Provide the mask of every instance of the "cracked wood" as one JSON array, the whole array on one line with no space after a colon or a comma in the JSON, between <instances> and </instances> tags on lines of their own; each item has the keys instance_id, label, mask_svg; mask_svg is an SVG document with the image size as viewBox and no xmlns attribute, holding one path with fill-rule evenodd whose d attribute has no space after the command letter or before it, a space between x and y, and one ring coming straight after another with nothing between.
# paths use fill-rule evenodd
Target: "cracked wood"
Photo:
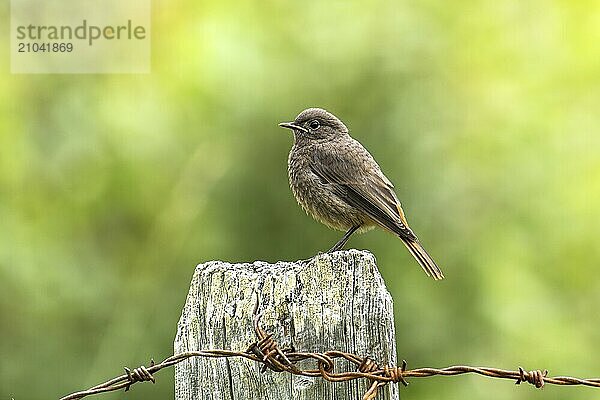
<instances>
[{"instance_id":1,"label":"cracked wood","mask_svg":"<svg viewBox=\"0 0 600 400\"><path fill-rule=\"evenodd\" d=\"M374 257L367 251L350 250L328 254L321 254L305 261L269 263L258 261L253 263L234 264L218 261L203 263L196 268L178 326L174 347L175 353L210 348L220 348L243 351L255 338L252 326L252 316L257 294L260 299L261 326L272 333L282 349L292 346L299 351L318 351L337 350L371 356L381 365L396 365L395 338L392 299L376 266ZM258 364L244 359L213 359L191 358L177 365L175 373L175 399L180 400L356 400L360 400L370 384L367 380L333 383L317 378L310 378L269 371L260 373ZM377 400L398 400L398 387L394 384L381 389Z\"/></svg>"}]
</instances>

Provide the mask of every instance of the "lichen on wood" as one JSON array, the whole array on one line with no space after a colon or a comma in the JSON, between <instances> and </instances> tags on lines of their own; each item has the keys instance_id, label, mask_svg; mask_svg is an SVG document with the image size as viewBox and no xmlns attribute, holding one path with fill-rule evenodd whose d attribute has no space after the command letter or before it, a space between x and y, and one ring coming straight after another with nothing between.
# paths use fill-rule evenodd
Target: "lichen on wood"
<instances>
[{"instance_id":1,"label":"lichen on wood","mask_svg":"<svg viewBox=\"0 0 600 400\"><path fill-rule=\"evenodd\" d=\"M292 347L299 351L318 351L338 350L372 357L381 365L396 365L395 337L392 299L378 270L373 255L365 251L349 250L327 254L320 254L306 261L268 263L260 261L252 263L233 264L220 261L211 261L197 266L180 320L174 346L176 354L186 351L219 348L243 351L256 339L252 325L253 310L258 296L262 327L272 334L282 349ZM176 365L175 396L176 400L310 400L360 400L370 385L366 379L333 383L324 380L268 371L261 373L259 364L243 359L216 359L192 358ZM399 398L396 383L381 389L377 399L395 400ZM346 366L340 364L338 370L343 371Z\"/></svg>"}]
</instances>

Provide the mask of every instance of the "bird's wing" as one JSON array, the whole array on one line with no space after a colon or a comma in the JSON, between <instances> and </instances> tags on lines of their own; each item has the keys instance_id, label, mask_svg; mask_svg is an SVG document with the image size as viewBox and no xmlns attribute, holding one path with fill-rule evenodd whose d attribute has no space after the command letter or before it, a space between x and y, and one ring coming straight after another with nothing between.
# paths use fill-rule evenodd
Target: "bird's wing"
<instances>
[{"instance_id":1,"label":"bird's wing","mask_svg":"<svg viewBox=\"0 0 600 400\"><path fill-rule=\"evenodd\" d=\"M362 211L383 227L397 234L403 239L416 240L416 236L409 227L407 223L399 201L393 189L392 183L387 179L374 159L362 145L353 139L350 144L346 143L340 146L315 146L312 159L311 170L324 182L331 185L333 191L343 200L352 206Z\"/></svg>"}]
</instances>

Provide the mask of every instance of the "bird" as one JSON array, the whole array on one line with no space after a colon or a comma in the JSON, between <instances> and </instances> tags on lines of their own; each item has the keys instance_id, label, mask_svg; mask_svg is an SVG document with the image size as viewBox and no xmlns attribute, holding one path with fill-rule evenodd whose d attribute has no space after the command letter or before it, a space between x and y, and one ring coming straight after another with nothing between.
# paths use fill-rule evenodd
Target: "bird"
<instances>
[{"instance_id":1,"label":"bird","mask_svg":"<svg viewBox=\"0 0 600 400\"><path fill-rule=\"evenodd\" d=\"M343 236L328 252L340 251L353 233L367 231L375 227L379 227L399 237L427 275L436 280L444 279L442 271L421 244L418 238L409 225L392 183L384 174L375 159L362 144L350 136L347 126L333 114L321 108L309 108L302 111L293 121L279 123L280 127L290 129L293 133L294 141L288 157L288 174L290 187L299 205L316 220L331 228L346 232Z\"/></svg>"}]
</instances>

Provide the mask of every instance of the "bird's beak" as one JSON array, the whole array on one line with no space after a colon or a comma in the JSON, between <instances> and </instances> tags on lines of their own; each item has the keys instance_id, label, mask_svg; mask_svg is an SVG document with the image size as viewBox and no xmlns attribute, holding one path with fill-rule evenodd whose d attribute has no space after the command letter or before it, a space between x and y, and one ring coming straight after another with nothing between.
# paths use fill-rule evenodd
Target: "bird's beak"
<instances>
[{"instance_id":1,"label":"bird's beak","mask_svg":"<svg viewBox=\"0 0 600 400\"><path fill-rule=\"evenodd\" d=\"M297 125L293 122L281 122L283 123L279 123L279 126L284 128L301 131L305 133L309 132L308 131L307 129L301 126Z\"/></svg>"}]
</instances>

